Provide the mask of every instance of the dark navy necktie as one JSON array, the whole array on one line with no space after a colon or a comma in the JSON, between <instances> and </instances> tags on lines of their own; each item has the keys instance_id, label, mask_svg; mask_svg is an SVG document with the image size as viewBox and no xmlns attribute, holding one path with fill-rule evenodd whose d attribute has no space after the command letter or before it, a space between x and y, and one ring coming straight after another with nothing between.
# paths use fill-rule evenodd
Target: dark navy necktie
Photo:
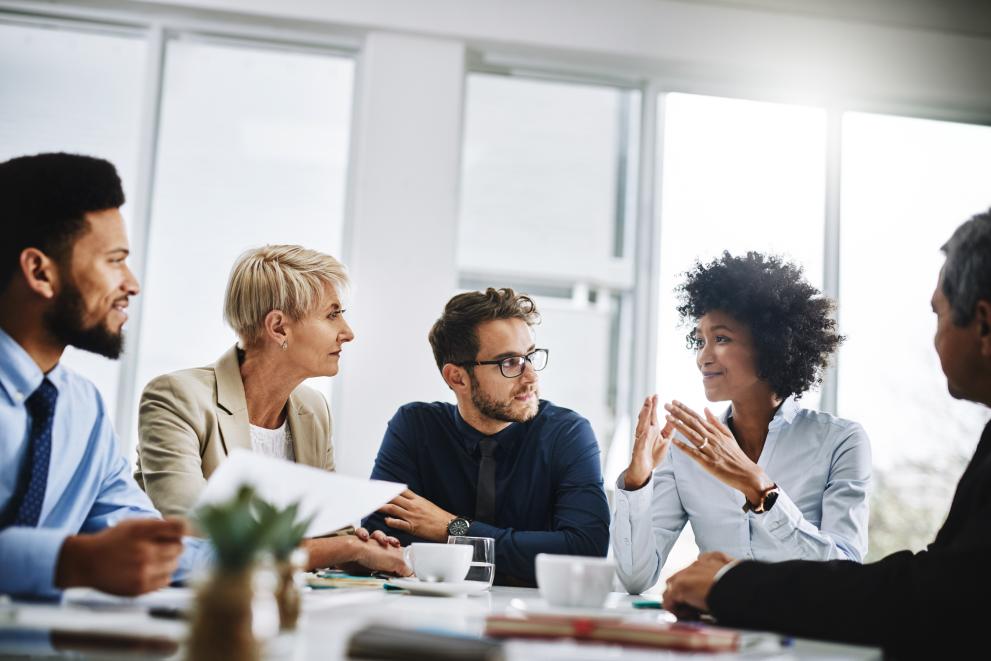
<instances>
[{"instance_id":1,"label":"dark navy necktie","mask_svg":"<svg viewBox=\"0 0 991 661\"><path fill-rule=\"evenodd\" d=\"M26 405L31 417L31 427L26 460L18 490L11 500L14 515L10 525L33 527L38 525L47 485L51 450L52 427L58 392L55 386L46 378L27 400Z\"/></svg>"},{"instance_id":2,"label":"dark navy necktie","mask_svg":"<svg viewBox=\"0 0 991 661\"><path fill-rule=\"evenodd\" d=\"M481 456L479 467L475 514L475 519L490 524L495 525L496 485L496 465L495 452L497 445L497 441L488 439L479 440Z\"/></svg>"}]
</instances>

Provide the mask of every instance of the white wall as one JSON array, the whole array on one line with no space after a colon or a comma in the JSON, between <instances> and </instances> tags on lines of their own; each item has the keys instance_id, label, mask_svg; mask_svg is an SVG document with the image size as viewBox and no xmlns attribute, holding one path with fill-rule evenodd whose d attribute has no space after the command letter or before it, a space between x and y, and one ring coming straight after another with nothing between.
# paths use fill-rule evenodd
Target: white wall
<instances>
[{"instance_id":1,"label":"white wall","mask_svg":"<svg viewBox=\"0 0 991 661\"><path fill-rule=\"evenodd\" d=\"M991 116L991 40L958 34L777 13L753 9L663 0L338 0L176 0L173 5L329 24L360 30L400 32L465 41L471 48L564 60L600 69L686 80L694 86L707 79L721 84L762 85L816 98L835 94L872 103L899 102L925 108L951 109ZM132 4L147 4L146 0L133 0Z\"/></svg>"},{"instance_id":2,"label":"white wall","mask_svg":"<svg viewBox=\"0 0 991 661\"><path fill-rule=\"evenodd\" d=\"M454 41L380 33L369 34L360 59L353 140L351 236L345 238L345 252L354 284L348 315L357 337L347 349L334 394L335 417L340 423L334 433L339 471L368 476L387 421L401 404L415 400L447 399L449 392L434 365L426 335L457 285L455 255L464 63L464 45Z\"/></svg>"}]
</instances>

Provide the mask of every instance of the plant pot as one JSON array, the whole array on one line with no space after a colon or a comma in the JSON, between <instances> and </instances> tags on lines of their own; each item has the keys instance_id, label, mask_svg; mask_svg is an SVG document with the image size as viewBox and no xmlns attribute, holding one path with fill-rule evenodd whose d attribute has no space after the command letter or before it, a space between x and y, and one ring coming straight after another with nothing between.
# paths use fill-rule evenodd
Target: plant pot
<instances>
[{"instance_id":1,"label":"plant pot","mask_svg":"<svg viewBox=\"0 0 991 661\"><path fill-rule=\"evenodd\" d=\"M257 661L260 657L260 649L252 629L252 603L253 599L252 570L247 569L235 572L218 571L197 590L193 621L188 646L188 660L193 661L212 661L222 659L235 659L241 661Z\"/></svg>"},{"instance_id":2,"label":"plant pot","mask_svg":"<svg viewBox=\"0 0 991 661\"><path fill-rule=\"evenodd\" d=\"M276 561L276 572L279 581L274 593L278 608L281 631L292 631L296 629L302 608L302 571L306 564L307 555L304 549L295 549L287 559Z\"/></svg>"},{"instance_id":3,"label":"plant pot","mask_svg":"<svg viewBox=\"0 0 991 661\"><path fill-rule=\"evenodd\" d=\"M277 567L278 579L278 585L276 589L275 596L278 606L280 625L280 631L295 631L301 610L302 596L295 579L297 572L290 562L280 562Z\"/></svg>"}]
</instances>

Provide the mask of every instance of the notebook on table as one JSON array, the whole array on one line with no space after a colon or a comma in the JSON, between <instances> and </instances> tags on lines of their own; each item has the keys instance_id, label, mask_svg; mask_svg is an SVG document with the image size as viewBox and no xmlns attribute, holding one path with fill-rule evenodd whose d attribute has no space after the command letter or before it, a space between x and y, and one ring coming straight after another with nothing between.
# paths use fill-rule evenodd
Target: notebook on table
<instances>
[{"instance_id":1,"label":"notebook on table","mask_svg":"<svg viewBox=\"0 0 991 661\"><path fill-rule=\"evenodd\" d=\"M436 630L413 630L381 625L370 625L354 633L349 640L347 652L349 658L394 661L503 661L504 657L500 642L456 633Z\"/></svg>"},{"instance_id":2,"label":"notebook on table","mask_svg":"<svg viewBox=\"0 0 991 661\"><path fill-rule=\"evenodd\" d=\"M738 651L740 643L740 632L694 623L638 622L619 619L606 619L583 616L521 614L517 615L492 615L486 618L485 635L494 638L532 638L541 639L570 638L583 641L690 651L721 652Z\"/></svg>"}]
</instances>

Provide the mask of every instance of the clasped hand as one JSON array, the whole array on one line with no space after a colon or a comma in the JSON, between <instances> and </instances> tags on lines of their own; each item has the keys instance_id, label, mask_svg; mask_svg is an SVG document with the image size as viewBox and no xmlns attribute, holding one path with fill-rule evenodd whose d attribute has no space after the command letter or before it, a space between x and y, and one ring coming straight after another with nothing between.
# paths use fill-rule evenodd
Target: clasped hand
<instances>
[{"instance_id":1,"label":"clasped hand","mask_svg":"<svg viewBox=\"0 0 991 661\"><path fill-rule=\"evenodd\" d=\"M448 525L455 517L427 499L420 496L407 488L389 503L381 507L379 511L387 515L384 520L385 524L390 527L430 541L446 541L448 534Z\"/></svg>"}]
</instances>

